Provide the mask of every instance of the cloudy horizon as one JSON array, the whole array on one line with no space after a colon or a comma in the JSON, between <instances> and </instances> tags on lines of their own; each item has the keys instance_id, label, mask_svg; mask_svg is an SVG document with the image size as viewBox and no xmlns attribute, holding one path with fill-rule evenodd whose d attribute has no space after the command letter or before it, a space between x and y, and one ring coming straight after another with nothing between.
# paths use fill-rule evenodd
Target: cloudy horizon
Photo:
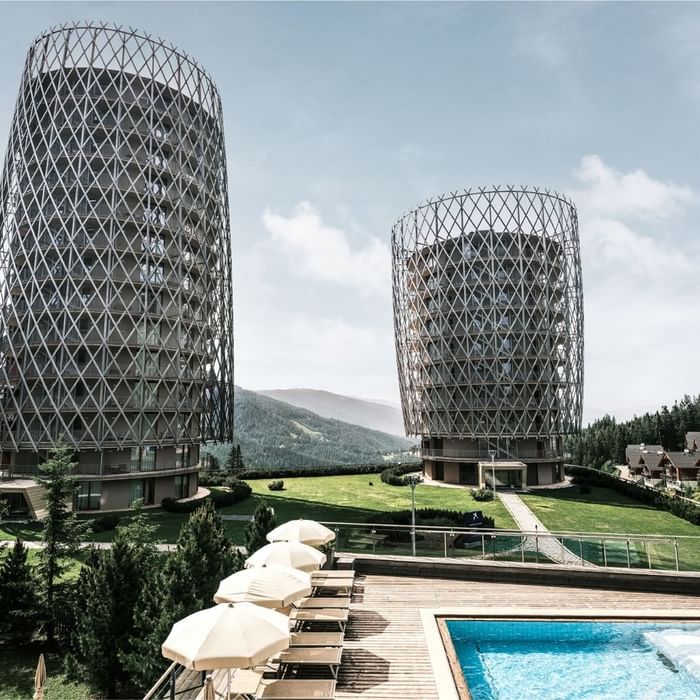
<instances>
[{"instance_id":1,"label":"cloudy horizon","mask_svg":"<svg viewBox=\"0 0 700 700\"><path fill-rule=\"evenodd\" d=\"M699 142L700 76L700 6L655 4L265 3L2 3L0 142L4 151L25 53L34 36L52 24L89 17L143 28L187 51L211 73L222 94L228 156L233 240L236 384L251 389L311 388L398 404L391 303L390 234L392 223L415 204L442 192L489 185L525 184L557 190L572 198L579 213L585 308L584 424L608 412L624 419L700 392L698 301L700 176L693 157Z\"/></svg>"}]
</instances>

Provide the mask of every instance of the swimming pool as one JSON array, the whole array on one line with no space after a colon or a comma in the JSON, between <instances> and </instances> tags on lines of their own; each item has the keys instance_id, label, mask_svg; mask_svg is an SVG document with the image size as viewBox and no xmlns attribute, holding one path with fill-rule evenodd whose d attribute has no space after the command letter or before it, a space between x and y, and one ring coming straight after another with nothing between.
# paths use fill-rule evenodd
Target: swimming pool
<instances>
[{"instance_id":1,"label":"swimming pool","mask_svg":"<svg viewBox=\"0 0 700 700\"><path fill-rule=\"evenodd\" d=\"M700 624L676 622L643 622L520 620L446 620L445 624L455 650L456 657L473 700L654 700L695 700L700 697L700 683L684 670L678 670L649 643L644 633L671 629L700 632Z\"/></svg>"}]
</instances>

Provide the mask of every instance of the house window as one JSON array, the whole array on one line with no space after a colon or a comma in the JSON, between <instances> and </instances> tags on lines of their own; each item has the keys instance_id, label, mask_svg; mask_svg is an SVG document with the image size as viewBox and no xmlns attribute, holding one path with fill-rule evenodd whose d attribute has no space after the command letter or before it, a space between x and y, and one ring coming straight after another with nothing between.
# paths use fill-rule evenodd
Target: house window
<instances>
[{"instance_id":1,"label":"house window","mask_svg":"<svg viewBox=\"0 0 700 700\"><path fill-rule=\"evenodd\" d=\"M99 510L101 499L101 485L99 481L80 481L78 487L76 498L76 510Z\"/></svg>"},{"instance_id":2,"label":"house window","mask_svg":"<svg viewBox=\"0 0 700 700\"><path fill-rule=\"evenodd\" d=\"M153 446L145 446L143 447L132 447L131 452L130 471L153 471L156 467L156 460L157 448Z\"/></svg>"},{"instance_id":3,"label":"house window","mask_svg":"<svg viewBox=\"0 0 700 700\"><path fill-rule=\"evenodd\" d=\"M192 446L188 444L189 445L181 445L176 448L176 468L186 468L191 466L191 452Z\"/></svg>"},{"instance_id":4,"label":"house window","mask_svg":"<svg viewBox=\"0 0 700 700\"><path fill-rule=\"evenodd\" d=\"M129 482L129 506L133 506L137 501L144 499L144 480L138 479Z\"/></svg>"},{"instance_id":5,"label":"house window","mask_svg":"<svg viewBox=\"0 0 700 700\"><path fill-rule=\"evenodd\" d=\"M162 283L164 279L164 268L163 264L158 264L148 262L150 263L142 263L140 271L140 282L158 283Z\"/></svg>"},{"instance_id":6,"label":"house window","mask_svg":"<svg viewBox=\"0 0 700 700\"><path fill-rule=\"evenodd\" d=\"M176 499L185 498L189 496L189 481L190 475L186 474L184 475L178 475L174 477L174 483L175 497Z\"/></svg>"}]
</instances>

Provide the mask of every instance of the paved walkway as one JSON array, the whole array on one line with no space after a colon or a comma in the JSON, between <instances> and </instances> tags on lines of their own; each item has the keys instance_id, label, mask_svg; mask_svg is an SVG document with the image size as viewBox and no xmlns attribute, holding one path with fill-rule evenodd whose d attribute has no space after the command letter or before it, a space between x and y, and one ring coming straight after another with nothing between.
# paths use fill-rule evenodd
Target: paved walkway
<instances>
[{"instance_id":1,"label":"paved walkway","mask_svg":"<svg viewBox=\"0 0 700 700\"><path fill-rule=\"evenodd\" d=\"M527 532L537 532L538 536L527 537L525 541L525 548L531 551L538 551L556 563L571 565L581 565L581 558L565 547L560 540L550 535L549 531L537 517L531 511L517 494L513 492L496 492L503 504L510 513L520 529ZM595 566L584 560L583 565Z\"/></svg>"}]
</instances>

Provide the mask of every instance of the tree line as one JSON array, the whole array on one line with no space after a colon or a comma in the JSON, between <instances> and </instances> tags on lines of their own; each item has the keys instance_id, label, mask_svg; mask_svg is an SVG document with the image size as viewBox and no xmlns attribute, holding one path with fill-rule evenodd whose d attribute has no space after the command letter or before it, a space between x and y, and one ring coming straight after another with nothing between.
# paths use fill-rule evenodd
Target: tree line
<instances>
[{"instance_id":1,"label":"tree line","mask_svg":"<svg viewBox=\"0 0 700 700\"><path fill-rule=\"evenodd\" d=\"M683 450L685 446L685 436L687 432L700 430L700 395L693 397L686 395L681 401L675 402L671 409L663 405L659 411L636 416L627 421L617 422L612 416L606 416L592 423L579 434L569 439L569 447L572 463L596 469L600 469L610 465L625 464L625 447L630 444L649 444L660 445L667 451Z\"/></svg>"},{"instance_id":2,"label":"tree line","mask_svg":"<svg viewBox=\"0 0 700 700\"><path fill-rule=\"evenodd\" d=\"M86 536L85 527L66 506L76 489L70 448L58 446L41 468L47 499L47 517L43 520L42 541L38 565L30 565L25 544L20 540L0 553L0 642L11 647L41 640L49 651L61 649L69 676L88 683L97 694L111 698L141 697L170 664L161 655L160 647L175 621L212 604L219 581L244 567L244 554L228 539L222 518L208 501L188 517L180 531L174 552L166 553L157 550L155 528L138 506L129 522L118 527L110 549L80 549L80 541ZM266 543L265 535L275 526L273 511L261 502L245 531L246 552L253 552ZM65 576L76 557L84 561L77 579Z\"/></svg>"}]
</instances>

